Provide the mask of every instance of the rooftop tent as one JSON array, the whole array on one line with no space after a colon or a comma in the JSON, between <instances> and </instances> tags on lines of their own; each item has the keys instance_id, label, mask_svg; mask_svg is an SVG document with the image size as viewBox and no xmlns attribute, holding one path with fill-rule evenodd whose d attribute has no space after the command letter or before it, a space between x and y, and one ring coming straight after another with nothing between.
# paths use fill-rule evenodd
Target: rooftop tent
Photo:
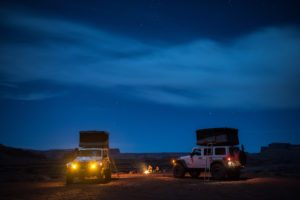
<instances>
[{"instance_id":1,"label":"rooftop tent","mask_svg":"<svg viewBox=\"0 0 300 200\"><path fill-rule=\"evenodd\" d=\"M104 131L80 131L80 136L79 147L88 148L109 148L109 133L108 133Z\"/></svg>"},{"instance_id":2,"label":"rooftop tent","mask_svg":"<svg viewBox=\"0 0 300 200\"><path fill-rule=\"evenodd\" d=\"M197 145L201 145L205 146L211 144L216 145L214 146L229 145L237 145L239 144L238 133L238 129L230 128L211 128L207 129L200 129L196 131L197 141Z\"/></svg>"}]
</instances>

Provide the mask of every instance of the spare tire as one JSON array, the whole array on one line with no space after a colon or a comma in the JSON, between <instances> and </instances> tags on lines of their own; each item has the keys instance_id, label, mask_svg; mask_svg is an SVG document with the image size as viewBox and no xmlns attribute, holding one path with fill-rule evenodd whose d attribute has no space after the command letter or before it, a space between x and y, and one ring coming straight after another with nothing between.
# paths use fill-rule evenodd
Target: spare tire
<instances>
[{"instance_id":1,"label":"spare tire","mask_svg":"<svg viewBox=\"0 0 300 200\"><path fill-rule=\"evenodd\" d=\"M240 151L239 154L239 160L241 164L242 165L246 165L247 157L246 153L244 151Z\"/></svg>"}]
</instances>

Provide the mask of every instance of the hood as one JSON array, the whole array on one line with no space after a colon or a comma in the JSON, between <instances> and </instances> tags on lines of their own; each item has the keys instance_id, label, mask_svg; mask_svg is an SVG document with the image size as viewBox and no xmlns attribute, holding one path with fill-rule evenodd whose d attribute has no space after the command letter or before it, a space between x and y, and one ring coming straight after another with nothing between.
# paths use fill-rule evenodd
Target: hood
<instances>
[{"instance_id":1,"label":"hood","mask_svg":"<svg viewBox=\"0 0 300 200\"><path fill-rule=\"evenodd\" d=\"M177 159L179 160L184 160L190 158L190 155L186 155L188 156L182 156Z\"/></svg>"},{"instance_id":2,"label":"hood","mask_svg":"<svg viewBox=\"0 0 300 200\"><path fill-rule=\"evenodd\" d=\"M77 158L73 161L84 162L93 161L102 160L102 157L91 157L83 156L81 157L75 157Z\"/></svg>"}]
</instances>

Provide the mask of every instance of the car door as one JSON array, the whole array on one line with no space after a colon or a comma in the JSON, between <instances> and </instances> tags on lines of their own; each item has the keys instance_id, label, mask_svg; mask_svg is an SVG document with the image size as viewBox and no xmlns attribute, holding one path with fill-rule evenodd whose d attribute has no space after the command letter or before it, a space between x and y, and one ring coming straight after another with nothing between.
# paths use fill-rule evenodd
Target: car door
<instances>
[{"instance_id":1,"label":"car door","mask_svg":"<svg viewBox=\"0 0 300 200\"><path fill-rule=\"evenodd\" d=\"M213 154L212 150L214 150L210 147L206 148L204 148L203 151L203 155L202 164L203 168L209 168L212 161L212 152Z\"/></svg>"},{"instance_id":2,"label":"car door","mask_svg":"<svg viewBox=\"0 0 300 200\"><path fill-rule=\"evenodd\" d=\"M203 153L203 149L201 148L196 148L198 149L194 149L193 153L192 151L191 162L191 168L203 168L204 166Z\"/></svg>"}]
</instances>

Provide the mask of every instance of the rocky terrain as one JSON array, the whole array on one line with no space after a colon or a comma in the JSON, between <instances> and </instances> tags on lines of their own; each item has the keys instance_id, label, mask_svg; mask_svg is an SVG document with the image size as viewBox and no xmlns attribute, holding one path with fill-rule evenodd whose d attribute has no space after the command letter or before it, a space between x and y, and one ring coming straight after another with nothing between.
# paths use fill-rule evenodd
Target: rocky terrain
<instances>
[{"instance_id":1,"label":"rocky terrain","mask_svg":"<svg viewBox=\"0 0 300 200\"><path fill-rule=\"evenodd\" d=\"M271 143L266 147L262 147L260 153L254 154L248 154L247 166L244 170L244 173L248 173L249 175L256 176L272 176L287 177L300 178L300 145L292 145L288 143Z\"/></svg>"}]
</instances>

